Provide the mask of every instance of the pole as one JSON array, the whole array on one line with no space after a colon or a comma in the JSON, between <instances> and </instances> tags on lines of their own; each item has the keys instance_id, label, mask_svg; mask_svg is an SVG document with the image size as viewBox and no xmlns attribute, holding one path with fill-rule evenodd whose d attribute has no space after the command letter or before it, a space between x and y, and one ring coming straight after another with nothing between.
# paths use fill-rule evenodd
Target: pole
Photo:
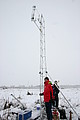
<instances>
[{"instance_id":1,"label":"pole","mask_svg":"<svg viewBox=\"0 0 80 120\"><path fill-rule=\"evenodd\" d=\"M11 96L13 96L22 106L24 110L25 108L25 106L15 97L12 93Z\"/></svg>"},{"instance_id":2,"label":"pole","mask_svg":"<svg viewBox=\"0 0 80 120\"><path fill-rule=\"evenodd\" d=\"M40 93L41 93L44 87L43 88L44 82L44 77L46 77L47 73L46 57L46 53L45 42L45 22L44 18L42 14L39 14L38 9L37 11L36 6L33 6L33 10L31 20L34 22L38 29L40 33L40 73L39 71L40 77ZM42 108L41 106L40 119L42 119ZM40 107L42 104L42 100L40 95Z\"/></svg>"},{"instance_id":3,"label":"pole","mask_svg":"<svg viewBox=\"0 0 80 120\"><path fill-rule=\"evenodd\" d=\"M72 112L70 110L69 114L70 112L70 116L69 120L72 120Z\"/></svg>"}]
</instances>

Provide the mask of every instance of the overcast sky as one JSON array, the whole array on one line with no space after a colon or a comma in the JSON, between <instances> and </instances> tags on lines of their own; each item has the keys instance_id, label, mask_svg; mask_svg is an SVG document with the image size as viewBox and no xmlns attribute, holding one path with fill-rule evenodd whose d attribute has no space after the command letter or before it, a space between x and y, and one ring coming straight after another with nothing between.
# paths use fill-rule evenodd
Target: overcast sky
<instances>
[{"instance_id":1,"label":"overcast sky","mask_svg":"<svg viewBox=\"0 0 80 120\"><path fill-rule=\"evenodd\" d=\"M40 35L39 31L33 22L31 21L32 7L33 6L35 5L40 13L42 13L45 19L46 28L45 29L46 50L47 64L47 66L49 74L53 80L59 80L61 85L62 84L68 84L66 85L73 84L79 84L80 86L80 0L0 0L0 85L35 85L40 84L39 76L40 58Z\"/></svg>"}]
</instances>

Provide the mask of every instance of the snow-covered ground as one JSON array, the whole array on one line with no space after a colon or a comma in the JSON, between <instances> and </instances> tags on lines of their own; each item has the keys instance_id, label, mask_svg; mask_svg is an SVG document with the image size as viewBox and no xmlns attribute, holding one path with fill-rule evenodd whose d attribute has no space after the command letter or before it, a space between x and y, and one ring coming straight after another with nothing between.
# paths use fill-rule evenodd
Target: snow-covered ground
<instances>
[{"instance_id":1,"label":"snow-covered ground","mask_svg":"<svg viewBox=\"0 0 80 120\"><path fill-rule=\"evenodd\" d=\"M70 109L74 113L72 115L74 119L73 120L78 120L77 115L80 116L80 88L74 88L74 87L72 88L61 89L62 94L59 95L60 96L60 106L65 106L66 109L68 108L68 112L70 112ZM66 101L62 95L63 94L68 101L68 103ZM68 103L70 103L68 104ZM69 105L70 104L70 105ZM72 108L71 108L72 107Z\"/></svg>"},{"instance_id":2,"label":"snow-covered ground","mask_svg":"<svg viewBox=\"0 0 80 120\"><path fill-rule=\"evenodd\" d=\"M6 116L5 114L12 110L12 111L17 112L19 112L20 111L22 106L11 94L12 94L28 109L34 110L33 109L35 108L36 109L38 104L37 103L39 102L40 96L39 97L40 90L38 89L17 89L13 88L15 89L9 88L11 89L6 89L0 88L0 116L6 120ZM80 88L67 88L65 89L61 89L61 91L65 97L66 97L68 101L71 105L73 107L74 111L73 111L67 103L65 99L64 98L60 92L59 95L59 105L62 106L67 109L68 107L68 111L66 112L70 112L70 109L73 113L72 116L74 117L73 120L77 120L77 116L74 112L75 110L79 117L80 115ZM6 109L4 109L4 106L6 102L7 100L7 104L11 103L11 104L10 108ZM33 95L27 95L27 92L29 92ZM11 120L11 119L10 117L11 117L13 116L9 116L9 118L9 120ZM14 116L14 120L16 120L15 118Z\"/></svg>"}]
</instances>

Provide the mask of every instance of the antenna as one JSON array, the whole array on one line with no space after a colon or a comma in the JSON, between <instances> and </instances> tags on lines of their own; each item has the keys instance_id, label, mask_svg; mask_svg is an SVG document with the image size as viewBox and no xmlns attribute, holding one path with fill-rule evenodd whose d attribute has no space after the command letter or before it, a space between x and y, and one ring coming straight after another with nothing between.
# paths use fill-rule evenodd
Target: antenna
<instances>
[{"instance_id":1,"label":"antenna","mask_svg":"<svg viewBox=\"0 0 80 120\"><path fill-rule=\"evenodd\" d=\"M40 77L40 94L42 92L44 83L44 77L48 76L47 75L47 71L46 58L46 49L45 45L46 47L45 42L45 22L44 18L42 14L39 14L38 10L37 10L36 6L33 6L32 16L31 17L31 21L33 21L37 27L40 33L40 73L39 71ZM40 103L41 101L41 96L40 98Z\"/></svg>"}]
</instances>

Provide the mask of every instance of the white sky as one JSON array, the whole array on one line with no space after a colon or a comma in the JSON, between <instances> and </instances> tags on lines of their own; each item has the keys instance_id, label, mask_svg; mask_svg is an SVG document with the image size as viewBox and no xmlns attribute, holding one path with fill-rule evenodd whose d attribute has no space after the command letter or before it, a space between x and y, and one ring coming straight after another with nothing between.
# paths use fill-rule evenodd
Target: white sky
<instances>
[{"instance_id":1,"label":"white sky","mask_svg":"<svg viewBox=\"0 0 80 120\"><path fill-rule=\"evenodd\" d=\"M0 85L36 85L40 83L39 80L39 62L39 58L40 52L39 54L40 48L40 36L39 32L37 28L33 22L31 22L32 6L36 6L39 12L42 13L45 19L46 27L46 45L47 65L48 71L53 80L58 79L60 82L60 84L80 84L80 0L0 0Z\"/></svg>"}]
</instances>

